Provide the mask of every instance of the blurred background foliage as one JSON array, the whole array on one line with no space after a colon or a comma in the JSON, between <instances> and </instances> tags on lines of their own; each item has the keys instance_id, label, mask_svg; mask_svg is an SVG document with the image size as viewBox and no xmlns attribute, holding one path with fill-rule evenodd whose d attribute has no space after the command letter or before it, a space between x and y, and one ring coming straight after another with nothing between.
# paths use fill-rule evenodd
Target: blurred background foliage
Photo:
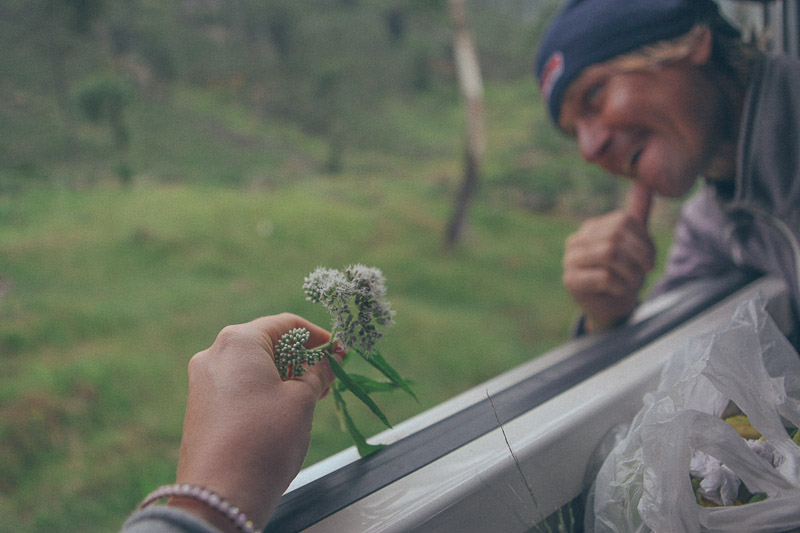
<instances>
[{"instance_id":1,"label":"blurred background foliage","mask_svg":"<svg viewBox=\"0 0 800 533\"><path fill-rule=\"evenodd\" d=\"M173 480L186 395L186 365L192 354L207 347L224 325L288 310L326 325L328 319L302 296L302 278L317 266L339 268L358 261L384 270L398 320L381 350L400 372L416 381L419 405L394 394L376 399L397 423L567 340L577 311L560 285L563 241L585 217L614 207L626 185L580 162L573 144L553 129L542 109L530 68L538 36L557 0L468 0L467 9L484 77L487 153L466 237L458 248L445 252L441 243L463 163L465 113L459 95L451 50L452 28L444 0L1 0L0 13L0 417L0 531L114 531L147 491ZM350 445L326 400L319 406L309 463ZM660 203L653 229L663 258L676 206Z\"/></svg>"},{"instance_id":2,"label":"blurred background foliage","mask_svg":"<svg viewBox=\"0 0 800 533\"><path fill-rule=\"evenodd\" d=\"M74 185L105 179L116 172L124 182L137 176L158 181L211 182L235 185L275 181L287 157L315 172L338 173L357 165L364 152L389 153L413 159L448 154L459 140L461 113L452 57L450 21L445 0L312 0L301 3L285 0L185 0L168 2L93 0L5 0L0 8L3 49L0 60L3 75L0 111L4 126L0 139L0 168L5 169L0 191L36 180ZM530 108L537 102L530 68L538 32L556 4L552 1L470 1L469 18L478 45L482 70L488 85L524 81L528 93L514 105L530 126ZM174 160L208 153L206 143L229 150L226 173L214 166L179 171ZM496 176L516 188L533 163L519 159L507 176ZM306 147L285 140L287 127L317 143L311 158ZM432 117L451 126L444 138L431 139ZM544 140L559 141L546 123L534 124ZM552 203L560 188L549 182L539 193ZM428 105L426 113L410 113L408 106ZM417 116L427 123L413 123Z\"/></svg>"}]
</instances>

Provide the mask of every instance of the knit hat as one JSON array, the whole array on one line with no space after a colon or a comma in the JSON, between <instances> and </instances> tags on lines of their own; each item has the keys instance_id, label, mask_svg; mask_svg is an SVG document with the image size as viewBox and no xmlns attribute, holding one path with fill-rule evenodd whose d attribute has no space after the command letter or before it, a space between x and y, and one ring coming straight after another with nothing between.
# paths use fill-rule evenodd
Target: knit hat
<instances>
[{"instance_id":1,"label":"knit hat","mask_svg":"<svg viewBox=\"0 0 800 533\"><path fill-rule=\"evenodd\" d=\"M554 20L540 43L535 65L535 70L543 97L553 121L557 124L563 97L568 86L586 67L608 60L646 45L674 38L686 33L697 23L707 23L714 30L720 30L727 34L739 35L737 31L722 18L713 0L569 0Z\"/></svg>"}]
</instances>

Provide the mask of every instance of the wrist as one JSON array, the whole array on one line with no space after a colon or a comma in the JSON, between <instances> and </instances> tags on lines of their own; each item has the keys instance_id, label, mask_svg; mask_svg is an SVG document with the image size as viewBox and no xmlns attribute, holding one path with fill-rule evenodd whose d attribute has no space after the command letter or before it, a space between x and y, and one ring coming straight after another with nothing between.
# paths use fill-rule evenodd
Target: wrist
<instances>
[{"instance_id":1,"label":"wrist","mask_svg":"<svg viewBox=\"0 0 800 533\"><path fill-rule=\"evenodd\" d=\"M144 499L138 508L143 509L167 497L169 506L178 508L191 513L219 529L224 533L256 533L257 529L252 521L237 507L233 505L212 491L195 485L179 484L174 484L161 487L151 493Z\"/></svg>"},{"instance_id":2,"label":"wrist","mask_svg":"<svg viewBox=\"0 0 800 533\"><path fill-rule=\"evenodd\" d=\"M175 507L188 512L198 517L212 525L224 533L241 533L239 529L229 520L216 511L204 504L191 498L176 496L169 499L165 504L170 507Z\"/></svg>"}]
</instances>

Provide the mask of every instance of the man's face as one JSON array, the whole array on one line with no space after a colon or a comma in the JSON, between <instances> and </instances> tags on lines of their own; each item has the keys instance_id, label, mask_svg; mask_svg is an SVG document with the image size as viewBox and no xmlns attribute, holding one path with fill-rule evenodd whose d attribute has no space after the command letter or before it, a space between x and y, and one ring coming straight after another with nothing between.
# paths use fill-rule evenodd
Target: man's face
<instances>
[{"instance_id":1,"label":"man's face","mask_svg":"<svg viewBox=\"0 0 800 533\"><path fill-rule=\"evenodd\" d=\"M623 69L613 61L588 67L568 88L561 109L560 126L577 139L581 154L585 160L599 165L611 173L638 181L665 196L680 197L690 190L699 174L706 170L719 140L717 133L718 99L714 98L714 88L690 60L635 70Z\"/></svg>"}]
</instances>

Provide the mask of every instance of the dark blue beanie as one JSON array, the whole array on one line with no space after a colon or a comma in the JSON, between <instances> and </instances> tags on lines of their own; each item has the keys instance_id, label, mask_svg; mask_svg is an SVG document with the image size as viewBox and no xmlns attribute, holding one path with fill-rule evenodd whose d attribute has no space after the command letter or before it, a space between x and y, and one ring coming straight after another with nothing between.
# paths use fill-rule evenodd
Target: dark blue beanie
<instances>
[{"instance_id":1,"label":"dark blue beanie","mask_svg":"<svg viewBox=\"0 0 800 533\"><path fill-rule=\"evenodd\" d=\"M557 124L563 97L567 87L586 67L608 60L646 45L674 38L686 33L697 23L707 23L714 29L722 29L725 33L736 32L720 15L713 0L569 0L554 20L540 43L535 65L535 70L543 97L553 121Z\"/></svg>"}]
</instances>

